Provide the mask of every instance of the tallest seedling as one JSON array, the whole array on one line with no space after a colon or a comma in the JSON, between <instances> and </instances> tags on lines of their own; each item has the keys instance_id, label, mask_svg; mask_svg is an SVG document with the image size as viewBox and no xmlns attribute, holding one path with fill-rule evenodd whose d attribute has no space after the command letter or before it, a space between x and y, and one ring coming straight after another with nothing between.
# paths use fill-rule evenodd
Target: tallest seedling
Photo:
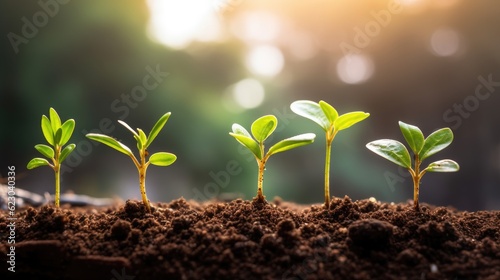
<instances>
[{"instance_id":1,"label":"tallest seedling","mask_svg":"<svg viewBox=\"0 0 500 280\"><path fill-rule=\"evenodd\" d=\"M133 130L130 126L123 121L117 121L130 131L133 135L137 143L137 147L139 151L139 159L135 157L132 151L125 145L110 136L100 134L90 133L85 136L91 139L100 142L116 150L129 156L135 164L139 174L139 182L142 199L144 204L149 212L151 212L150 204L146 194L146 188L145 183L147 167L151 164L159 166L168 166L175 162L177 158L174 154L163 152L158 152L149 156L147 149L159 133L172 113L168 112L161 117L154 126L147 137L142 129L137 128L137 131Z\"/></svg>"},{"instance_id":2,"label":"tallest seedling","mask_svg":"<svg viewBox=\"0 0 500 280\"><path fill-rule=\"evenodd\" d=\"M330 169L331 147L333 141L337 133L342 130L346 129L359 122L367 118L370 114L365 112L357 111L346 113L340 116L334 107L324 101L316 102L305 100L300 100L292 103L290 107L293 112L301 116L310 119L322 127L326 134L326 147L325 170L325 207L328 208L330 203L330 194L329 179Z\"/></svg>"}]
</instances>

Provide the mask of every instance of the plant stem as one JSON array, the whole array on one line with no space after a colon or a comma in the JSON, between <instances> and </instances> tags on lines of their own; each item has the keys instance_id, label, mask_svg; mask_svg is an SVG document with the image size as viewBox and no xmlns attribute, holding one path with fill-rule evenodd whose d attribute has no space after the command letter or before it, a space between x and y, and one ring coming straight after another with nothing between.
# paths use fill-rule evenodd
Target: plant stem
<instances>
[{"instance_id":1,"label":"plant stem","mask_svg":"<svg viewBox=\"0 0 500 280\"><path fill-rule=\"evenodd\" d=\"M265 163L266 163L265 159L261 159L263 160L258 160L259 171L258 178L258 183L257 200L260 202L264 202L265 200L265 198L263 194L263 179L265 167Z\"/></svg>"},{"instance_id":2,"label":"plant stem","mask_svg":"<svg viewBox=\"0 0 500 280\"><path fill-rule=\"evenodd\" d=\"M53 164L54 164L53 168L55 173L55 207L58 208L60 207L60 170L61 166L59 160L61 149L62 148L58 146L60 145L56 145L55 148L55 152Z\"/></svg>"},{"instance_id":3,"label":"plant stem","mask_svg":"<svg viewBox=\"0 0 500 280\"><path fill-rule=\"evenodd\" d=\"M146 172L147 166L145 158L145 153L144 151L140 151L141 162L139 166L138 165L139 177L139 181L141 194L143 202L149 212L151 212L149 201L146 194L146 185L145 187Z\"/></svg>"},{"instance_id":4,"label":"plant stem","mask_svg":"<svg viewBox=\"0 0 500 280\"><path fill-rule=\"evenodd\" d=\"M326 145L326 149L325 168L325 187L324 185L325 191L325 207L329 209L330 201L330 188L329 183L330 171L330 167L331 147L331 142L330 140L329 142L327 138Z\"/></svg>"},{"instance_id":5,"label":"plant stem","mask_svg":"<svg viewBox=\"0 0 500 280\"><path fill-rule=\"evenodd\" d=\"M420 174L420 165L421 163L417 154L414 156L415 162L415 167L413 179L414 189L414 210L419 211L419 188L421 176L424 174Z\"/></svg>"},{"instance_id":6,"label":"plant stem","mask_svg":"<svg viewBox=\"0 0 500 280\"><path fill-rule=\"evenodd\" d=\"M326 147L325 168L325 207L329 209L330 201L330 170L331 152L331 148L333 140L335 137L338 131L337 132L333 126L332 126L328 132L327 130L326 137Z\"/></svg>"},{"instance_id":7,"label":"plant stem","mask_svg":"<svg viewBox=\"0 0 500 280\"><path fill-rule=\"evenodd\" d=\"M55 174L55 207L58 208L60 207L60 164L58 163L54 166Z\"/></svg>"}]
</instances>

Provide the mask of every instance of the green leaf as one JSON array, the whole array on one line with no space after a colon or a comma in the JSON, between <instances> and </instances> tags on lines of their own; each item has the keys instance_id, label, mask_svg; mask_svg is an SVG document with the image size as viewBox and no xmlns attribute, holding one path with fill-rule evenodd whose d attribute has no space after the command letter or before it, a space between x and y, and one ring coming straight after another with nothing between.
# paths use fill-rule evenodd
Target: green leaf
<instances>
[{"instance_id":1,"label":"green leaf","mask_svg":"<svg viewBox=\"0 0 500 280\"><path fill-rule=\"evenodd\" d=\"M75 122L73 119L69 119L63 123L61 127L62 131L62 135L60 143L61 146L66 144L68 142L72 135L75 127Z\"/></svg>"},{"instance_id":2,"label":"green leaf","mask_svg":"<svg viewBox=\"0 0 500 280\"><path fill-rule=\"evenodd\" d=\"M49 114L51 125L53 131L57 131L61 126L61 122L60 118L58 114L55 110L56 109L50 108L49 110Z\"/></svg>"},{"instance_id":3,"label":"green leaf","mask_svg":"<svg viewBox=\"0 0 500 280\"><path fill-rule=\"evenodd\" d=\"M147 137L143 130L139 128L137 129L139 133L139 139L143 146L145 145L147 141Z\"/></svg>"},{"instance_id":4,"label":"green leaf","mask_svg":"<svg viewBox=\"0 0 500 280\"><path fill-rule=\"evenodd\" d=\"M307 100L299 100L294 102L290 106L291 110L298 115L309 119L313 121L319 125L323 128L327 132L330 126L329 118L325 114L325 113L319 104L315 102Z\"/></svg>"},{"instance_id":5,"label":"green leaf","mask_svg":"<svg viewBox=\"0 0 500 280\"><path fill-rule=\"evenodd\" d=\"M135 157L134 156L131 150L125 145L121 143L115 139L109 136L100 134L92 133L88 133L90 134L86 134L86 137L93 140L104 144L131 157Z\"/></svg>"},{"instance_id":6,"label":"green leaf","mask_svg":"<svg viewBox=\"0 0 500 280\"><path fill-rule=\"evenodd\" d=\"M262 152L258 143L254 140L250 134L245 128L240 125L236 123L235 122L232 126L233 133L228 133L235 138L241 144L249 149L258 159L262 159Z\"/></svg>"},{"instance_id":7,"label":"green leaf","mask_svg":"<svg viewBox=\"0 0 500 280\"><path fill-rule=\"evenodd\" d=\"M363 112L359 111L353 111L355 112L350 112L342 115L337 118L334 123L334 128L338 131L346 129L359 122L367 118L370 114L368 113Z\"/></svg>"},{"instance_id":8,"label":"green leaf","mask_svg":"<svg viewBox=\"0 0 500 280\"><path fill-rule=\"evenodd\" d=\"M277 153L286 151L295 148L313 143L316 136L314 133L306 133L304 134L299 135L289 138L285 139L277 143L270 148L267 154L269 156L270 156Z\"/></svg>"},{"instance_id":9,"label":"green leaf","mask_svg":"<svg viewBox=\"0 0 500 280\"><path fill-rule=\"evenodd\" d=\"M37 150L43 155L50 159L54 158L55 153L53 149L49 146L42 144L38 144L36 145L35 146L36 151Z\"/></svg>"},{"instance_id":10,"label":"green leaf","mask_svg":"<svg viewBox=\"0 0 500 280\"><path fill-rule=\"evenodd\" d=\"M138 150L142 150L143 146L142 141L141 141L139 136L135 135L133 136L137 143L137 146Z\"/></svg>"},{"instance_id":11,"label":"green leaf","mask_svg":"<svg viewBox=\"0 0 500 280\"><path fill-rule=\"evenodd\" d=\"M236 123L235 122L232 126L232 130L234 134L237 134L245 136L253 140L253 139L249 132L242 126Z\"/></svg>"},{"instance_id":12,"label":"green leaf","mask_svg":"<svg viewBox=\"0 0 500 280\"><path fill-rule=\"evenodd\" d=\"M57 145L61 146L61 143L60 145L62 138L62 128L60 127L56 132L54 136L54 144Z\"/></svg>"},{"instance_id":13,"label":"green leaf","mask_svg":"<svg viewBox=\"0 0 500 280\"><path fill-rule=\"evenodd\" d=\"M257 120L252 123L251 128L252 134L255 139L260 143L265 141L272 133L276 128L277 126L277 118L273 115L267 115L257 119Z\"/></svg>"},{"instance_id":14,"label":"green leaf","mask_svg":"<svg viewBox=\"0 0 500 280\"><path fill-rule=\"evenodd\" d=\"M129 126L128 124L121 120L118 120L118 122L126 128L131 132L133 133L131 134L138 136L138 133Z\"/></svg>"},{"instance_id":15,"label":"green leaf","mask_svg":"<svg viewBox=\"0 0 500 280\"><path fill-rule=\"evenodd\" d=\"M76 145L74 144L69 144L62 150L60 155L59 162L62 163L67 157L76 147Z\"/></svg>"},{"instance_id":16,"label":"green leaf","mask_svg":"<svg viewBox=\"0 0 500 280\"><path fill-rule=\"evenodd\" d=\"M459 170L459 166L457 162L453 161L454 160L444 159L446 160L441 160L431 163L425 170L429 172L455 172Z\"/></svg>"},{"instance_id":17,"label":"green leaf","mask_svg":"<svg viewBox=\"0 0 500 280\"><path fill-rule=\"evenodd\" d=\"M152 155L151 156L149 160L150 163L154 165L161 166L168 166L175 162L177 158L175 154L163 152L159 152Z\"/></svg>"},{"instance_id":18,"label":"green leaf","mask_svg":"<svg viewBox=\"0 0 500 280\"><path fill-rule=\"evenodd\" d=\"M409 145L415 155L418 155L424 144L424 138L423 134L419 128L415 126L407 124L403 122L399 121L399 126L402 133L405 139Z\"/></svg>"},{"instance_id":19,"label":"green leaf","mask_svg":"<svg viewBox=\"0 0 500 280\"><path fill-rule=\"evenodd\" d=\"M320 106L326 117L328 118L330 126L332 124L333 124L338 117L338 113L335 108L326 102L322 100L319 103Z\"/></svg>"},{"instance_id":20,"label":"green leaf","mask_svg":"<svg viewBox=\"0 0 500 280\"><path fill-rule=\"evenodd\" d=\"M33 158L27 165L27 169L33 169L38 167L48 165L46 166L51 166L49 162L45 159L43 158Z\"/></svg>"},{"instance_id":21,"label":"green leaf","mask_svg":"<svg viewBox=\"0 0 500 280\"><path fill-rule=\"evenodd\" d=\"M48 143L54 146L54 133L49 119L44 115L42 115L41 124L42 131L44 136Z\"/></svg>"},{"instance_id":22,"label":"green leaf","mask_svg":"<svg viewBox=\"0 0 500 280\"><path fill-rule=\"evenodd\" d=\"M167 112L169 113L164 114L156 123L150 132L147 138L147 141L145 145L145 148L148 148L149 146L157 136L163 127L165 125L171 114L171 112Z\"/></svg>"},{"instance_id":23,"label":"green leaf","mask_svg":"<svg viewBox=\"0 0 500 280\"><path fill-rule=\"evenodd\" d=\"M249 149L258 159L262 159L262 153L258 143L253 139L246 136L242 134L232 133L228 133L235 138L238 142Z\"/></svg>"},{"instance_id":24,"label":"green leaf","mask_svg":"<svg viewBox=\"0 0 500 280\"><path fill-rule=\"evenodd\" d=\"M450 145L453 140L453 132L448 128L443 128L436 131L431 134L425 139L424 144L422 148L419 153L419 157L421 161L438 152Z\"/></svg>"},{"instance_id":25,"label":"green leaf","mask_svg":"<svg viewBox=\"0 0 500 280\"><path fill-rule=\"evenodd\" d=\"M382 139L380 140L373 141L365 145L368 149L382 157L396 164L406 168L411 168L411 159L408 151L404 145L401 142L389 139Z\"/></svg>"}]
</instances>

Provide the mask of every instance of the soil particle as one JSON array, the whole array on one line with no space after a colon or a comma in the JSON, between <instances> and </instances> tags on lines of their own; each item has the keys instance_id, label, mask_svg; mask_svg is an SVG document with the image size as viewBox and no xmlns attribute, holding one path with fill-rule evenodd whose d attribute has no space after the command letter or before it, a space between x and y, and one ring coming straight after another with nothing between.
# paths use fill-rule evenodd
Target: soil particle
<instances>
[{"instance_id":1,"label":"soil particle","mask_svg":"<svg viewBox=\"0 0 500 280\"><path fill-rule=\"evenodd\" d=\"M110 230L110 234L111 238L113 238L117 240L126 240L132 228L130 222L119 219L112 226Z\"/></svg>"},{"instance_id":2,"label":"soil particle","mask_svg":"<svg viewBox=\"0 0 500 280\"><path fill-rule=\"evenodd\" d=\"M387 222L382 221L374 219L367 219L353 222L348 228L348 233L349 239L346 241L353 246L366 249L381 249L387 246L391 237L393 233L393 225Z\"/></svg>"},{"instance_id":3,"label":"soil particle","mask_svg":"<svg viewBox=\"0 0 500 280\"><path fill-rule=\"evenodd\" d=\"M151 214L141 202L132 200L109 208L67 208L56 209L52 206L18 209L16 225L16 274L11 274L5 266L0 273L0 279L61 279L325 279L500 279L500 211L461 212L451 208L421 205L421 211L414 211L411 204L386 204L372 199L353 201L348 197L332 199L328 210L321 205L303 206L276 199L271 202L249 201L238 199L232 201L199 203L180 199L167 203L153 204ZM6 266L9 249L5 241L0 246L0 261ZM9 222L7 212L0 212L0 228L6 228ZM8 240L7 231L1 230L0 240Z\"/></svg>"}]
</instances>

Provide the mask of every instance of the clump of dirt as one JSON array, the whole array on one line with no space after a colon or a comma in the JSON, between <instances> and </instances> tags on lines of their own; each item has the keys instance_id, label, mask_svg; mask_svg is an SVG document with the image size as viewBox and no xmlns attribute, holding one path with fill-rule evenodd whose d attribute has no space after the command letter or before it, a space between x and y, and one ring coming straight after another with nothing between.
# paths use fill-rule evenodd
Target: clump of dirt
<instances>
[{"instance_id":1,"label":"clump of dirt","mask_svg":"<svg viewBox=\"0 0 500 280\"><path fill-rule=\"evenodd\" d=\"M302 206L275 200L271 204L238 199L230 202L207 202L202 204L182 199L154 205L150 214L141 202L134 201L104 209L39 207L18 211L16 225L16 273L9 272L5 266L1 272L1 279L5 279L4 275L21 279L257 279L500 279L500 211L463 212L448 208L423 205L417 213L410 204L390 204L378 202L373 199L357 201L345 198L333 198L329 210L320 205ZM0 260L5 265L8 246L5 241L0 246ZM6 229L8 222L6 212L1 212L0 227ZM0 239L7 240L7 231L1 230Z\"/></svg>"}]
</instances>

